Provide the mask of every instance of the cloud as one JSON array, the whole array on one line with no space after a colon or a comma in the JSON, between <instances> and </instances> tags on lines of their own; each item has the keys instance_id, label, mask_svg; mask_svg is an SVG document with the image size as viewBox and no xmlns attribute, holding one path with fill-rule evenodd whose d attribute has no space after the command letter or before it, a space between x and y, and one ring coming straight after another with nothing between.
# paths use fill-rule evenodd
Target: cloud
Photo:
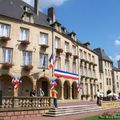
<instances>
[{"instance_id":1,"label":"cloud","mask_svg":"<svg viewBox=\"0 0 120 120\"><path fill-rule=\"evenodd\" d=\"M115 60L116 61L118 61L120 59L120 55L116 55Z\"/></svg>"},{"instance_id":2,"label":"cloud","mask_svg":"<svg viewBox=\"0 0 120 120\"><path fill-rule=\"evenodd\" d=\"M53 6L59 6L63 4L63 3L67 1L68 0L40 0L40 10L43 9ZM33 6L34 4L34 0L23 0L23 1L28 3L29 4Z\"/></svg>"},{"instance_id":3,"label":"cloud","mask_svg":"<svg viewBox=\"0 0 120 120\"><path fill-rule=\"evenodd\" d=\"M115 40L115 45L120 45L120 40Z\"/></svg>"},{"instance_id":4,"label":"cloud","mask_svg":"<svg viewBox=\"0 0 120 120\"><path fill-rule=\"evenodd\" d=\"M68 0L40 0L40 6L42 9L47 8L53 6L59 6L63 4L63 3L67 1Z\"/></svg>"}]
</instances>

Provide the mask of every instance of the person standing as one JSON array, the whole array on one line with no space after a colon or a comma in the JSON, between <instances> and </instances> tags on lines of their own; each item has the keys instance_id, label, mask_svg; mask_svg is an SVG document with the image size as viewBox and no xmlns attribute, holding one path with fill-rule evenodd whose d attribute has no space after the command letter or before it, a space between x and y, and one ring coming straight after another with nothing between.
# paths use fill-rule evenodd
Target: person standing
<instances>
[{"instance_id":1,"label":"person standing","mask_svg":"<svg viewBox=\"0 0 120 120\"><path fill-rule=\"evenodd\" d=\"M100 105L100 93L98 89L97 92L97 105Z\"/></svg>"},{"instance_id":2,"label":"person standing","mask_svg":"<svg viewBox=\"0 0 120 120\"><path fill-rule=\"evenodd\" d=\"M57 100L57 96L58 92L54 89L56 88L52 88L51 92L52 94L53 99L54 97L54 105L56 109L58 106Z\"/></svg>"},{"instance_id":3,"label":"person standing","mask_svg":"<svg viewBox=\"0 0 120 120\"><path fill-rule=\"evenodd\" d=\"M42 97L44 96L44 92L40 87L39 92L39 96Z\"/></svg>"}]
</instances>

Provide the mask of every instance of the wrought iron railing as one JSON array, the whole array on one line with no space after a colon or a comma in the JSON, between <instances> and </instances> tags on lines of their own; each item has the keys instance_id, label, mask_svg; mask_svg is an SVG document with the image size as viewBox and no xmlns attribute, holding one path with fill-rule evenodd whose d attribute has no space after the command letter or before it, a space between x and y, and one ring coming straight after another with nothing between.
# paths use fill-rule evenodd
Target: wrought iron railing
<instances>
[{"instance_id":1,"label":"wrought iron railing","mask_svg":"<svg viewBox=\"0 0 120 120\"><path fill-rule=\"evenodd\" d=\"M53 98L49 97L11 97L5 96L3 97L2 98L2 103L1 108L27 108L25 109L30 108L35 108L39 109L40 108L44 108L45 109L46 108L53 107Z\"/></svg>"}]
</instances>

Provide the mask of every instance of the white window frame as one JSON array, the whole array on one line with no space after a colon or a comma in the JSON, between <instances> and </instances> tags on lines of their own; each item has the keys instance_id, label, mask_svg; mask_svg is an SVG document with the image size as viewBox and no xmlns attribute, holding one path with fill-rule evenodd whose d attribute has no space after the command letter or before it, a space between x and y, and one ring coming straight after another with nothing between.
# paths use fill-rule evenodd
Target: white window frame
<instances>
[{"instance_id":1,"label":"white window frame","mask_svg":"<svg viewBox=\"0 0 120 120\"><path fill-rule=\"evenodd\" d=\"M55 37L55 48L61 48L60 39L61 38Z\"/></svg>"},{"instance_id":2,"label":"white window frame","mask_svg":"<svg viewBox=\"0 0 120 120\"><path fill-rule=\"evenodd\" d=\"M23 65L31 65L32 63L32 52L28 51L23 51Z\"/></svg>"},{"instance_id":3,"label":"white window frame","mask_svg":"<svg viewBox=\"0 0 120 120\"><path fill-rule=\"evenodd\" d=\"M69 61L67 60L65 60L65 71L67 71L68 73L69 69Z\"/></svg>"},{"instance_id":4,"label":"white window frame","mask_svg":"<svg viewBox=\"0 0 120 120\"><path fill-rule=\"evenodd\" d=\"M10 25L5 24L1 23L0 24L0 37L9 37L10 35Z\"/></svg>"},{"instance_id":5,"label":"white window frame","mask_svg":"<svg viewBox=\"0 0 120 120\"><path fill-rule=\"evenodd\" d=\"M46 54L40 53L40 61L39 66L40 68L44 68L47 69L48 67L48 55ZM43 66L44 59L45 59L45 66ZM46 58L44 58L44 57L45 57Z\"/></svg>"},{"instance_id":6,"label":"white window frame","mask_svg":"<svg viewBox=\"0 0 120 120\"><path fill-rule=\"evenodd\" d=\"M2 63L12 63L12 49L8 48L3 48L2 51Z\"/></svg>"},{"instance_id":7,"label":"white window frame","mask_svg":"<svg viewBox=\"0 0 120 120\"><path fill-rule=\"evenodd\" d=\"M69 52L69 43L67 42L65 42L65 52Z\"/></svg>"},{"instance_id":8,"label":"white window frame","mask_svg":"<svg viewBox=\"0 0 120 120\"><path fill-rule=\"evenodd\" d=\"M76 47L74 46L72 46L72 54L75 55L76 55Z\"/></svg>"},{"instance_id":9,"label":"white window frame","mask_svg":"<svg viewBox=\"0 0 120 120\"><path fill-rule=\"evenodd\" d=\"M28 40L27 41L29 40L29 30L25 28L20 28L20 41Z\"/></svg>"},{"instance_id":10,"label":"white window frame","mask_svg":"<svg viewBox=\"0 0 120 120\"><path fill-rule=\"evenodd\" d=\"M40 39L39 44L42 45L48 45L48 34L46 33L40 32Z\"/></svg>"}]
</instances>

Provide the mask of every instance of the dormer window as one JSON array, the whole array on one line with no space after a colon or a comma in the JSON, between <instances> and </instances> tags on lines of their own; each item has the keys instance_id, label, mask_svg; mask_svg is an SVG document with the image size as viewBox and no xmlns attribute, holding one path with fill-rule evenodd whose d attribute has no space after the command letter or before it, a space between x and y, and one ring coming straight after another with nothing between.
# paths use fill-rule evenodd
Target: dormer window
<instances>
[{"instance_id":1,"label":"dormer window","mask_svg":"<svg viewBox=\"0 0 120 120\"><path fill-rule=\"evenodd\" d=\"M76 40L76 33L74 32L72 32L69 34L72 39Z\"/></svg>"},{"instance_id":2,"label":"dormer window","mask_svg":"<svg viewBox=\"0 0 120 120\"><path fill-rule=\"evenodd\" d=\"M31 8L30 8L26 6L24 6L24 14L22 16L22 20L26 21L27 22L34 23L33 14Z\"/></svg>"},{"instance_id":3,"label":"dormer window","mask_svg":"<svg viewBox=\"0 0 120 120\"><path fill-rule=\"evenodd\" d=\"M60 32L61 32L61 25L57 20L54 24L56 30Z\"/></svg>"}]
</instances>

